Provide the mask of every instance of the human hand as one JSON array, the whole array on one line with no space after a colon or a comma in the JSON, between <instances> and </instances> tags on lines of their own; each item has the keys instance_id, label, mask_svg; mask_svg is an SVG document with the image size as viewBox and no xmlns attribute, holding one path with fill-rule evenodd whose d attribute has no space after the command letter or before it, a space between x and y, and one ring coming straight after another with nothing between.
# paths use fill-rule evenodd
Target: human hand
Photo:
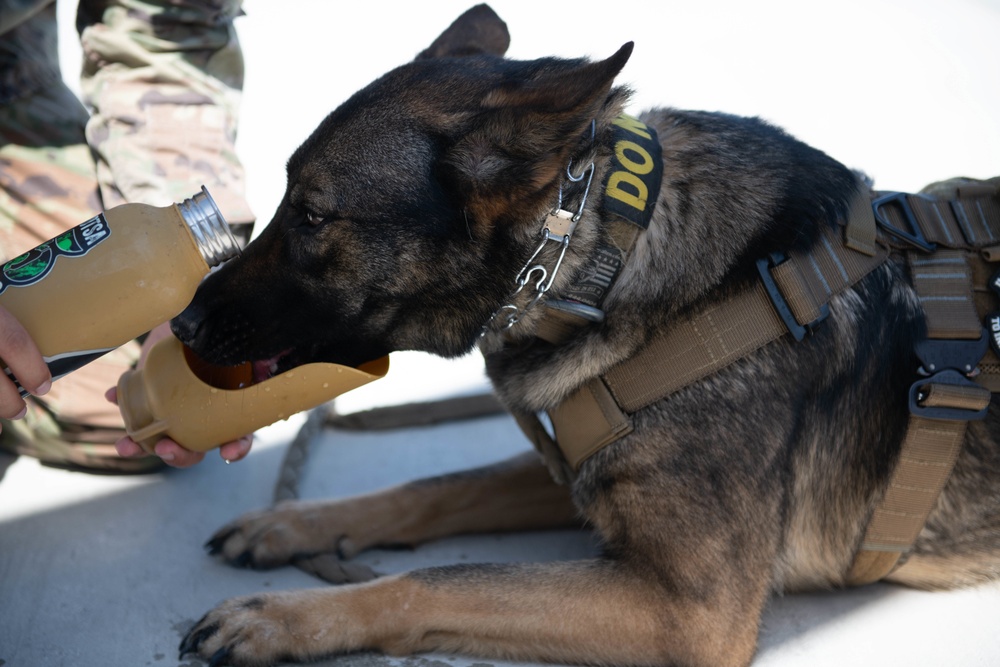
<instances>
[{"instance_id":1,"label":"human hand","mask_svg":"<svg viewBox=\"0 0 1000 667\"><path fill-rule=\"evenodd\" d=\"M34 341L17 319L0 305L0 357L13 375L29 393L38 396L44 395L51 387L51 373ZM8 375L0 373L0 418L13 419L22 418L26 412L27 406L14 383Z\"/></svg>"},{"instance_id":2,"label":"human hand","mask_svg":"<svg viewBox=\"0 0 1000 667\"><path fill-rule=\"evenodd\" d=\"M154 445L153 452L167 464L177 468L186 468L199 463L205 458L205 453L188 450L170 438L163 438ZM218 450L221 457L228 463L238 461L246 457L252 446L253 434L249 434L234 441L223 444ZM118 440L115 445L117 453L124 458L131 458L147 455L146 451L137 443L127 436ZM117 388L110 388L104 396L111 402L117 405Z\"/></svg>"},{"instance_id":3,"label":"human hand","mask_svg":"<svg viewBox=\"0 0 1000 667\"><path fill-rule=\"evenodd\" d=\"M153 453L171 467L184 468L200 463L205 458L205 453L188 450L170 438L163 438L153 446ZM231 442L223 444L218 450L222 458L228 463L242 460L249 452L252 445L252 433ZM143 344L137 365L140 369L144 364L150 348L165 337L172 336L167 322L151 330ZM140 457L148 454L138 443L126 436L114 443L119 455L126 458ZM117 388L113 387L105 393L106 399L117 405Z\"/></svg>"}]
</instances>

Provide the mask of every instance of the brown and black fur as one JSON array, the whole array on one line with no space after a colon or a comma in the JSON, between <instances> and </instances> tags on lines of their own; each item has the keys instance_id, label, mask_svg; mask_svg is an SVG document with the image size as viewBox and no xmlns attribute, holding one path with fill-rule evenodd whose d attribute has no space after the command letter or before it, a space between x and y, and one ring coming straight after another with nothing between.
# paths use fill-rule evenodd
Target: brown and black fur
<instances>
[{"instance_id":1,"label":"brown and black fur","mask_svg":"<svg viewBox=\"0 0 1000 667\"><path fill-rule=\"evenodd\" d=\"M416 543L457 533L534 529L587 523L601 539L602 557L580 562L439 567L337 588L263 594L224 602L196 625L181 647L221 664L262 665L369 648L395 654L445 650L485 657L616 665L747 666L754 654L762 609L773 592L840 587L899 452L907 418L906 391L918 368L911 346L925 325L903 267L891 261L833 300L830 319L799 344L787 337L633 415L634 432L584 462L571 488L556 486L534 454L471 472L416 482L355 499L287 504L239 518L212 538L212 549L234 563L271 568L302 554L339 551L346 558L375 545ZM758 119L661 108L641 114L663 143L664 176L654 217L604 305L608 318L557 347L533 336L540 307L504 334L492 314L508 302L515 276L535 246L544 215L554 207L567 163L595 159L598 184L608 166L610 122L622 111L628 92L612 83L632 52L629 44L606 60L505 61L506 27L483 5L463 16L420 57L377 80L330 114L289 160L287 193L268 228L246 251L207 280L190 309L175 322L175 332L209 359L222 364L279 357L282 368L316 359L355 365L394 350L413 349L454 357L480 345L499 398L515 412L550 408L582 384L630 355L675 318L752 285L754 260L770 251L810 246L822 228L842 217L862 181L843 165ZM996 578L1000 561L1000 454L995 403L986 422L973 423L954 473L915 548L891 580L923 588L962 585ZM592 196L554 290L573 277L606 231ZM580 189L567 187L568 204L579 203Z\"/></svg>"}]
</instances>

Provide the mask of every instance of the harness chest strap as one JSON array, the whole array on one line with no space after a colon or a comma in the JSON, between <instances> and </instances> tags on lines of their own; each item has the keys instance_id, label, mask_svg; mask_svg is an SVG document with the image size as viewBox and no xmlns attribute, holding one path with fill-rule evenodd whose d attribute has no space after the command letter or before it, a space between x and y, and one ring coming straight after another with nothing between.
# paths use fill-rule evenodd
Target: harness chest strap
<instances>
[{"instance_id":1,"label":"harness chest strap","mask_svg":"<svg viewBox=\"0 0 1000 667\"><path fill-rule=\"evenodd\" d=\"M825 236L814 253L761 261L762 285L739 299L723 302L664 333L639 354L585 386L550 413L555 441L534 415L520 415L517 420L545 457L556 480L569 481L585 458L631 431L628 415L721 368L789 331L799 339L811 324L821 320L829 297L853 284L885 260L885 251L875 244L875 224L866 195L855 202L843 243ZM964 438L968 418L984 417L991 390L1000 385L1000 373L986 373L977 378L981 386L968 382L963 375L943 377L941 372L921 383L908 429L887 493L876 509L847 580L852 584L870 583L887 575L914 542L950 474ZM945 209L940 202L917 196L894 197L891 204L899 204L900 211L894 217L891 206L877 207L880 226L897 229L908 223L922 240L944 238L948 246L980 249L984 259L995 260L1000 252L1000 214L995 187L959 190ZM917 291L927 313L931 340L969 339L983 332L973 303L985 300L972 292L968 264L951 254L937 257L946 261L930 263L911 252ZM965 355L963 374L975 367L983 353ZM981 273L982 261L972 263Z\"/></svg>"},{"instance_id":2,"label":"harness chest strap","mask_svg":"<svg viewBox=\"0 0 1000 667\"><path fill-rule=\"evenodd\" d=\"M801 340L811 327L826 317L829 298L857 282L887 258L887 248L875 244L875 222L867 193L858 194L848 225L827 232L812 253L796 252L787 257L774 255L757 263L761 279L754 289L722 302L677 324L653 340L637 354L589 382L546 414L552 426L552 436L535 414L514 414L521 428L543 456L554 478L564 484L572 479L583 460L632 431L629 414L711 374L789 332ZM853 249L838 237L842 231L846 236Z\"/></svg>"},{"instance_id":3,"label":"harness chest strap","mask_svg":"<svg viewBox=\"0 0 1000 667\"><path fill-rule=\"evenodd\" d=\"M898 459L884 496L876 506L847 577L848 585L861 585L877 581L894 571L902 555L911 549L943 489L961 451L969 420L984 418L993 391L1000 390L1000 375L995 353L988 350L981 317L995 306L995 298L987 286L986 262L998 260L1000 236L1000 199L995 185L976 185L959 188L946 200L910 195L892 195L875 201L880 226L915 248L906 253L914 286L925 312L929 337L916 348L925 372L932 374L911 387L911 415ZM973 383L968 377L978 364L982 370ZM926 254L934 245L948 247Z\"/></svg>"},{"instance_id":4,"label":"harness chest strap","mask_svg":"<svg viewBox=\"0 0 1000 667\"><path fill-rule=\"evenodd\" d=\"M548 414L558 446L571 470L576 470L584 459L631 431L628 415L722 368L789 332L801 340L812 326L826 318L828 299L855 283L887 259L887 248L870 243L866 248L871 254L848 248L839 237L844 227L825 233L812 252L796 252L787 257L773 255L758 262L761 280L753 289L731 299L724 300L674 326L652 340L640 352L591 381ZM864 193L851 217L850 229L868 229L857 235L874 237L875 221ZM532 440L538 441L540 424L533 426ZM531 422L530 416L521 420Z\"/></svg>"}]
</instances>

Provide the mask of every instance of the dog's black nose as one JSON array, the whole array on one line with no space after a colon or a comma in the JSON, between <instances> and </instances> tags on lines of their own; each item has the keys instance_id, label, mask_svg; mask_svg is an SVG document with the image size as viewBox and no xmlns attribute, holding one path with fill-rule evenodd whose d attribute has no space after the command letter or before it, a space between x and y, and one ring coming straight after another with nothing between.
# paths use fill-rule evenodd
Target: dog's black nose
<instances>
[{"instance_id":1,"label":"dog's black nose","mask_svg":"<svg viewBox=\"0 0 1000 667\"><path fill-rule=\"evenodd\" d=\"M193 343L197 335L200 325L204 318L204 309L196 302L192 302L188 307L172 320L170 324L173 334L182 342L188 345Z\"/></svg>"}]
</instances>

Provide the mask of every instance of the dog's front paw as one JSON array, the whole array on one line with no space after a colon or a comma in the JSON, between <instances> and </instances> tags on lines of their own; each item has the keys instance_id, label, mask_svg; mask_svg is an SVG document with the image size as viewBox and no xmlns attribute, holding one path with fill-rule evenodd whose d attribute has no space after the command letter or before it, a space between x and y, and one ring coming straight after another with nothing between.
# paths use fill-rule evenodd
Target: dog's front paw
<instances>
[{"instance_id":1,"label":"dog's front paw","mask_svg":"<svg viewBox=\"0 0 1000 667\"><path fill-rule=\"evenodd\" d=\"M264 667L283 660L300 660L312 657L307 645L298 634L306 629L299 626L294 613L294 601L288 592L237 598L226 601L211 611L195 624L180 643L180 660L191 653L209 661L209 667L228 665L236 667Z\"/></svg>"},{"instance_id":2,"label":"dog's front paw","mask_svg":"<svg viewBox=\"0 0 1000 667\"><path fill-rule=\"evenodd\" d=\"M211 555L219 555L232 564L240 567L269 568L285 565L295 558L337 551L342 537L332 526L323 525L316 507L308 503L289 502L281 504L272 509L248 513L219 529L205 545Z\"/></svg>"},{"instance_id":3,"label":"dog's front paw","mask_svg":"<svg viewBox=\"0 0 1000 667\"><path fill-rule=\"evenodd\" d=\"M271 509L249 513L219 529L205 545L212 555L220 555L234 565L261 568L276 567L300 558L307 558L321 554L333 554L348 559L373 546L391 544L412 544L420 540L414 538L414 529L423 525L413 517L420 514L419 498L405 492L393 491L338 500L318 501L291 501L282 503Z\"/></svg>"}]
</instances>

